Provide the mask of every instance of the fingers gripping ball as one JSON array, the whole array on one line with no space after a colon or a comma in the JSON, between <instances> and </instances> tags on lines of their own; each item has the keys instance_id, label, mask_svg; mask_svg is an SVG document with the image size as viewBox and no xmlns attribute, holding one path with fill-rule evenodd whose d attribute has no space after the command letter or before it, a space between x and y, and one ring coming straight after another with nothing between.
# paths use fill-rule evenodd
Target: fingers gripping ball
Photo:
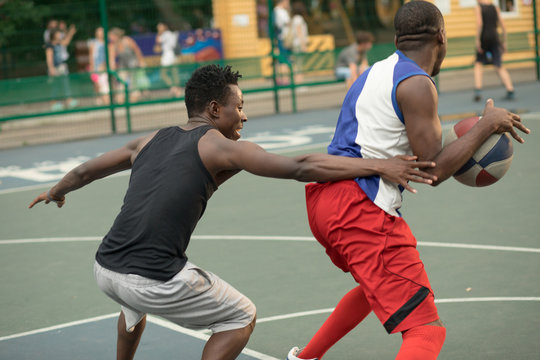
<instances>
[{"instance_id":1,"label":"fingers gripping ball","mask_svg":"<svg viewBox=\"0 0 540 360\"><path fill-rule=\"evenodd\" d=\"M505 133L503 134L493 134L484 142L472 157L465 165L454 174L454 178L463 184L474 187L481 187L490 185L496 182L503 177L510 167L513 157L513 147L511 139L509 135ZM460 121L451 128L447 133L444 140L444 146L461 137L474 126L480 117L471 117Z\"/></svg>"}]
</instances>

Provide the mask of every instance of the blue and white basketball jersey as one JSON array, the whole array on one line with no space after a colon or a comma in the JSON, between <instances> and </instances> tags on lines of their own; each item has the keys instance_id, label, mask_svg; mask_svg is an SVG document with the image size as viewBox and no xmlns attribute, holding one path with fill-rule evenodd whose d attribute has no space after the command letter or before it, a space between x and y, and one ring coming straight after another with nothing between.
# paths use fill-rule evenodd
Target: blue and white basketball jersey
<instances>
[{"instance_id":1,"label":"blue and white basketball jersey","mask_svg":"<svg viewBox=\"0 0 540 360\"><path fill-rule=\"evenodd\" d=\"M341 109L333 139L328 148L328 154L371 159L386 159L399 155L412 154L404 123L404 118L398 106L396 96L396 89L400 82L412 76L418 75L429 76L425 71L398 50L386 59L376 63L362 74L351 87L346 96ZM391 215L400 216L398 209L401 207L403 187L397 184L385 181L379 175L354 179L372 201L379 207Z\"/></svg>"}]
</instances>

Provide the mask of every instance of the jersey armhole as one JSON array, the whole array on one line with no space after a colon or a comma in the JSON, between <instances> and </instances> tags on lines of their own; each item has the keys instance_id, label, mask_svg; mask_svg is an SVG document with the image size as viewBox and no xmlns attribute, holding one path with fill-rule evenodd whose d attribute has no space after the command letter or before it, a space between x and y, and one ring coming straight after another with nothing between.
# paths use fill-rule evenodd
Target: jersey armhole
<instances>
[{"instance_id":1,"label":"jersey armhole","mask_svg":"<svg viewBox=\"0 0 540 360\"><path fill-rule=\"evenodd\" d=\"M424 72L416 71L418 72L409 73L403 76L396 81L395 82L392 89L392 94L391 96L392 100L392 104L395 112L398 117L403 124L405 123L404 117L398 104L396 94L398 85L403 81L413 76L418 76L418 75L427 77L434 83L433 79L427 74Z\"/></svg>"}]
</instances>

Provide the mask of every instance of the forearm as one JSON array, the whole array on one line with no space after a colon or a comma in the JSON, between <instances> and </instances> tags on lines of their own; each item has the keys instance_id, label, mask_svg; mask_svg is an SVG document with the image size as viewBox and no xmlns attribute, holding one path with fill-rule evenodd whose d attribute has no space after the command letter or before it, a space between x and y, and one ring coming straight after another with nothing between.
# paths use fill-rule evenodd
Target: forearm
<instances>
[{"instance_id":1,"label":"forearm","mask_svg":"<svg viewBox=\"0 0 540 360\"><path fill-rule=\"evenodd\" d=\"M487 139L494 131L484 123L479 123L465 134L453 142L447 145L432 159L424 159L420 158L420 160L432 160L436 163L436 167L425 170L428 172L436 175L438 180L431 185L435 186L449 178L461 168L474 154L477 150Z\"/></svg>"},{"instance_id":2,"label":"forearm","mask_svg":"<svg viewBox=\"0 0 540 360\"><path fill-rule=\"evenodd\" d=\"M383 160L371 159L364 159L341 156L335 156L323 154L307 154L293 158L298 162L298 166L297 170L294 174L293 178L301 182L317 181L321 182L342 180L381 174L383 167Z\"/></svg>"},{"instance_id":3,"label":"forearm","mask_svg":"<svg viewBox=\"0 0 540 360\"><path fill-rule=\"evenodd\" d=\"M131 162L127 160L115 162L114 159L110 162L110 155L105 154L101 156L88 161L76 167L66 174L56 185L51 188L51 194L56 198L61 198L70 192L78 189L94 181L118 172L129 169L131 166Z\"/></svg>"},{"instance_id":4,"label":"forearm","mask_svg":"<svg viewBox=\"0 0 540 360\"><path fill-rule=\"evenodd\" d=\"M67 194L72 191L76 190L84 186L93 181L86 176L84 172L81 168L82 165L67 173L58 183L51 188L50 193L53 198L63 198Z\"/></svg>"}]
</instances>

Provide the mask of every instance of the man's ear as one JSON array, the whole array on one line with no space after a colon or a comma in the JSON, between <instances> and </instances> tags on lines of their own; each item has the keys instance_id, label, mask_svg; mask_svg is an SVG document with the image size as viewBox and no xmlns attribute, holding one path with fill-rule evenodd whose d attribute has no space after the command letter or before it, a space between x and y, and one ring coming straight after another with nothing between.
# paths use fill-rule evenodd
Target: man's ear
<instances>
[{"instance_id":1,"label":"man's ear","mask_svg":"<svg viewBox=\"0 0 540 360\"><path fill-rule=\"evenodd\" d=\"M208 108L209 111L211 116L215 117L219 117L220 115L220 105L217 101L213 100L209 103Z\"/></svg>"},{"instance_id":2,"label":"man's ear","mask_svg":"<svg viewBox=\"0 0 540 360\"><path fill-rule=\"evenodd\" d=\"M395 34L394 39L394 44L397 50L397 37Z\"/></svg>"},{"instance_id":3,"label":"man's ear","mask_svg":"<svg viewBox=\"0 0 540 360\"><path fill-rule=\"evenodd\" d=\"M437 33L437 41L441 44L447 43L446 42L447 40L445 28L441 28Z\"/></svg>"}]
</instances>

